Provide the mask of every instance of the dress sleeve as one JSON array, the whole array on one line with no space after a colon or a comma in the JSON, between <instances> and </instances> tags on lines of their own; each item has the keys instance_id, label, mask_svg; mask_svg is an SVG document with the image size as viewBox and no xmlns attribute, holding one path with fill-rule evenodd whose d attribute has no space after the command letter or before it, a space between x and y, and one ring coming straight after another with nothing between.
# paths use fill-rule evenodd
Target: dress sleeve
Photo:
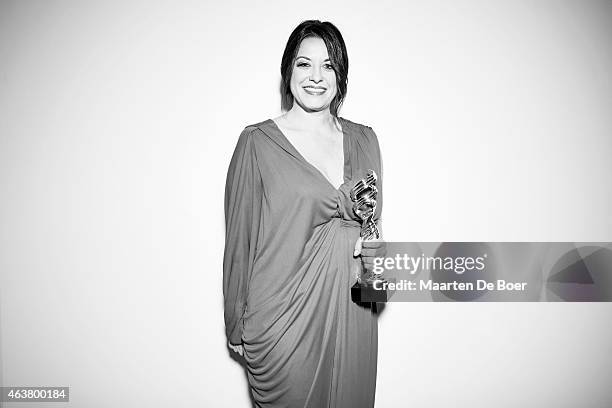
<instances>
[{"instance_id":1,"label":"dress sleeve","mask_svg":"<svg viewBox=\"0 0 612 408\"><path fill-rule=\"evenodd\" d=\"M262 185L260 173L258 168L253 136L254 129L246 127L239 138L230 163L226 180L224 205L226 233L223 266L224 317L227 337L231 344L242 344L243 318L246 307L246 302L249 282L255 258L257 239L259 232L262 196Z\"/></svg>"}]
</instances>

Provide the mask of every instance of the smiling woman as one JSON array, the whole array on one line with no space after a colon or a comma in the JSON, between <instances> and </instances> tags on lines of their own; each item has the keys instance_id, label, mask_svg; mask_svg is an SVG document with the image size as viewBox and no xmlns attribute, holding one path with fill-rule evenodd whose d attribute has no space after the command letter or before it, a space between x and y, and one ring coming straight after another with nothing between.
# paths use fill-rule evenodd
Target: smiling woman
<instances>
[{"instance_id":1,"label":"smiling woman","mask_svg":"<svg viewBox=\"0 0 612 408\"><path fill-rule=\"evenodd\" d=\"M315 37L308 37L301 42L290 83L291 94L302 109L308 112L314 112L321 109L322 107L329 106L335 97L337 92L335 72L329 58L325 43L321 38Z\"/></svg>"},{"instance_id":2,"label":"smiling woman","mask_svg":"<svg viewBox=\"0 0 612 408\"><path fill-rule=\"evenodd\" d=\"M245 357L252 397L257 407L373 407L376 384L377 350L377 304L352 303L349 289L354 283L355 271L371 267L374 258L384 255L385 243L381 240L360 243L360 218L352 211L351 189L370 169L381 175L381 160L377 137L371 128L337 116L347 90L348 56L341 34L332 23L309 20L300 24L289 37L281 62L281 84L283 115L245 127L239 139L228 170L225 199L226 231L224 270L225 321L229 347ZM378 177L378 206L372 219L379 222L382 208L382 177Z\"/></svg>"},{"instance_id":3,"label":"smiling woman","mask_svg":"<svg viewBox=\"0 0 612 408\"><path fill-rule=\"evenodd\" d=\"M343 183L343 141L341 127L335 123L320 127L318 137L312 137L312 133L300 126L292 126L292 122L299 123L300 112L306 112L312 114L323 111L332 104L337 95L336 75L330 60L325 42L320 37L307 37L301 41L289 82L290 94L294 100L292 108L289 113L274 119L278 127L305 159L312 164L336 187ZM320 119L333 120L335 115L327 114ZM299 116L292 120L291 116Z\"/></svg>"}]
</instances>

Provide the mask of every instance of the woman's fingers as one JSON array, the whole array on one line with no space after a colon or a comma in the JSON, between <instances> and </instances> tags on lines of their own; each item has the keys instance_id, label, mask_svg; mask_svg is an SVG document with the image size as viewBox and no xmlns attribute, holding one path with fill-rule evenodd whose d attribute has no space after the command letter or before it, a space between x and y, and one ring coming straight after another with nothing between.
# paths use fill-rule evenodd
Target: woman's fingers
<instances>
[{"instance_id":1,"label":"woman's fingers","mask_svg":"<svg viewBox=\"0 0 612 408\"><path fill-rule=\"evenodd\" d=\"M385 241L381 239L375 239L371 240L367 240L362 243L362 247L365 248L377 248L386 247L386 241Z\"/></svg>"},{"instance_id":2,"label":"woman's fingers","mask_svg":"<svg viewBox=\"0 0 612 408\"><path fill-rule=\"evenodd\" d=\"M361 250L361 254L362 258L384 257L386 253L386 249L383 247L379 247L381 248L362 248Z\"/></svg>"},{"instance_id":3,"label":"woman's fingers","mask_svg":"<svg viewBox=\"0 0 612 408\"><path fill-rule=\"evenodd\" d=\"M386 254L386 242L381 239L367 240L363 240L360 236L355 245L354 252L354 256L361 256L362 263L365 269L369 271L373 270L374 262L374 258L384 257Z\"/></svg>"},{"instance_id":4,"label":"woman's fingers","mask_svg":"<svg viewBox=\"0 0 612 408\"><path fill-rule=\"evenodd\" d=\"M365 240L361 237L359 237L355 244L354 251L354 257L364 253L362 252L365 250L377 250L377 254L383 253L380 251L386 251L386 242L381 239ZM373 251L368 251L368 257L372 252ZM379 256L384 256L384 252L382 255L376 255Z\"/></svg>"},{"instance_id":5,"label":"woman's fingers","mask_svg":"<svg viewBox=\"0 0 612 408\"><path fill-rule=\"evenodd\" d=\"M229 342L228 341L228 345L231 350L235 352L241 356L243 356L244 351L243 346L244 345L234 345Z\"/></svg>"},{"instance_id":6,"label":"woman's fingers","mask_svg":"<svg viewBox=\"0 0 612 408\"><path fill-rule=\"evenodd\" d=\"M380 238L376 240L368 240L360 242L360 252L362 263L365 269L369 271L373 270L374 264L374 260L377 258L384 257L386 254L386 242Z\"/></svg>"},{"instance_id":7,"label":"woman's fingers","mask_svg":"<svg viewBox=\"0 0 612 408\"><path fill-rule=\"evenodd\" d=\"M363 241L361 251L362 257L384 257L386 254L386 242L382 240L377 240L373 241Z\"/></svg>"}]
</instances>

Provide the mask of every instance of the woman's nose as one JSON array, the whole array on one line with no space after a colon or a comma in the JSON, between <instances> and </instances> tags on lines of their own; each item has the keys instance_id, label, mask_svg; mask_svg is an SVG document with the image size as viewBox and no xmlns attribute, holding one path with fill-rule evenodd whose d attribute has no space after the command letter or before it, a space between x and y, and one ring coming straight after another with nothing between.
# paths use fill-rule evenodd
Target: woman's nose
<instances>
[{"instance_id":1,"label":"woman's nose","mask_svg":"<svg viewBox=\"0 0 612 408\"><path fill-rule=\"evenodd\" d=\"M320 67L314 66L311 75L311 79L312 81L317 83L322 81L321 71Z\"/></svg>"}]
</instances>

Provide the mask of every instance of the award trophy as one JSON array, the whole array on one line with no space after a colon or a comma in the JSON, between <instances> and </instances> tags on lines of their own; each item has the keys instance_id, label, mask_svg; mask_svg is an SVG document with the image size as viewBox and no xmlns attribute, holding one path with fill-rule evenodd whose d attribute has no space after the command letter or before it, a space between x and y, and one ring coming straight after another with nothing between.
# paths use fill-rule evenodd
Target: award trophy
<instances>
[{"instance_id":1,"label":"award trophy","mask_svg":"<svg viewBox=\"0 0 612 408\"><path fill-rule=\"evenodd\" d=\"M353 202L353 211L362 221L360 236L363 241L371 240L380 238L380 234L373 218L376 208L376 199L378 191L375 185L377 180L376 172L369 169L365 178L357 182L350 192L350 197ZM365 271L361 265L356 277L358 281L351 287L351 296L354 302L387 302L393 293L384 287L388 281L371 271Z\"/></svg>"}]
</instances>

